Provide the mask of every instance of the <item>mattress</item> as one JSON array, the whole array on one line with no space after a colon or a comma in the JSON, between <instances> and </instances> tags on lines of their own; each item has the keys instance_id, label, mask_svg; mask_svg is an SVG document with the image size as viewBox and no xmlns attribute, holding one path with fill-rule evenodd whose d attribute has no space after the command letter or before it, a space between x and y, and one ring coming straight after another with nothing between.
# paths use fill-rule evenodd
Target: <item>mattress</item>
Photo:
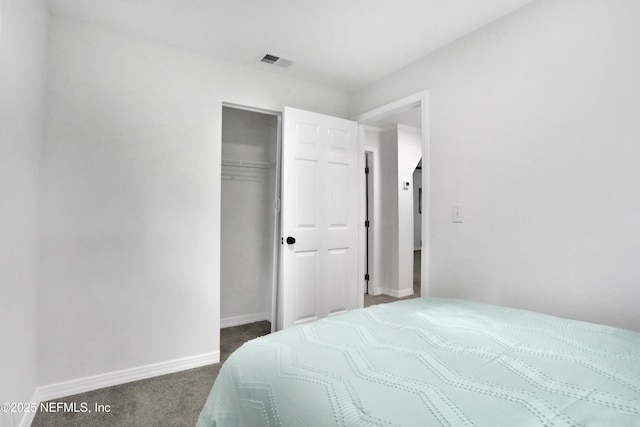
<instances>
[{"instance_id":1,"label":"mattress","mask_svg":"<svg viewBox=\"0 0 640 427\"><path fill-rule=\"evenodd\" d=\"M537 313L460 300L429 298L418 298L361 309L284 330L246 343L230 356L221 369L199 418L198 426L506 426L640 426L640 333L610 327L563 319Z\"/></svg>"}]
</instances>

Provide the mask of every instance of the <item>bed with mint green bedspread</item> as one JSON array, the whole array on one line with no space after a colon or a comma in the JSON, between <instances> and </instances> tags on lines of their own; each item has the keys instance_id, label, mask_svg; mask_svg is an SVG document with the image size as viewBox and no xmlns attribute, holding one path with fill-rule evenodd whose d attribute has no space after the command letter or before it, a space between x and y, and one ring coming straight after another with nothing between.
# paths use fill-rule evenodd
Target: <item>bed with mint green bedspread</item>
<instances>
[{"instance_id":1,"label":"bed with mint green bedspread","mask_svg":"<svg viewBox=\"0 0 640 427\"><path fill-rule=\"evenodd\" d=\"M568 320L532 312L451 299L417 298L358 310L288 329L248 342L231 355L222 368L199 418L198 426L422 426L605 426L640 426L640 333L615 328Z\"/></svg>"}]
</instances>

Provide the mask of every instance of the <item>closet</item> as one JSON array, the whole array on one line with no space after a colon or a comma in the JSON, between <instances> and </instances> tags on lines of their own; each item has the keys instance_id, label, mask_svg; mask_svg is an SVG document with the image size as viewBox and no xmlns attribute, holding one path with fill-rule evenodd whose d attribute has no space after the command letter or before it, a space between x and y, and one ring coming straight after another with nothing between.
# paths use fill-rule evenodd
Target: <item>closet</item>
<instances>
[{"instance_id":1,"label":"closet","mask_svg":"<svg viewBox=\"0 0 640 427\"><path fill-rule=\"evenodd\" d=\"M221 223L221 328L265 320L271 321L274 327L277 275L277 260L279 240L279 217L278 212L281 117L276 114L233 106L223 106L222 116Z\"/></svg>"}]
</instances>

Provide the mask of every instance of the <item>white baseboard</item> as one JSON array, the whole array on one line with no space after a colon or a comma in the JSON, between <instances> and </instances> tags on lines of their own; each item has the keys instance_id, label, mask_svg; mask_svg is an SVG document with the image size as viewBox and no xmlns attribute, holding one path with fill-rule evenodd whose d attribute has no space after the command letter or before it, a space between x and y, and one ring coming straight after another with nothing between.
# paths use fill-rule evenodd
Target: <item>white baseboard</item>
<instances>
[{"instance_id":1,"label":"white baseboard","mask_svg":"<svg viewBox=\"0 0 640 427\"><path fill-rule=\"evenodd\" d=\"M32 401L38 403L46 401L117 385L181 371L182 371L220 362L220 351L200 355L187 357L179 359L98 375L40 387L37 388ZM29 426L31 421L24 425L24 419L22 425Z\"/></svg>"},{"instance_id":2,"label":"white baseboard","mask_svg":"<svg viewBox=\"0 0 640 427\"><path fill-rule=\"evenodd\" d=\"M383 294L398 298L401 298L413 295L414 293L413 288L404 289L402 290L398 290L386 288L377 288L375 293L373 294L376 295Z\"/></svg>"},{"instance_id":3,"label":"white baseboard","mask_svg":"<svg viewBox=\"0 0 640 427\"><path fill-rule=\"evenodd\" d=\"M242 325L244 324L267 320L267 321L271 321L271 316L269 312L264 312L260 313L256 313L232 317L222 318L220 322L220 328L224 328Z\"/></svg>"},{"instance_id":4,"label":"white baseboard","mask_svg":"<svg viewBox=\"0 0 640 427\"><path fill-rule=\"evenodd\" d=\"M36 412L25 412L23 416L18 425L20 427L27 427L31 426L36 414ZM37 399L37 389L36 391L32 397L30 402L33 403L39 403ZM0 418L2 418L1 415Z\"/></svg>"}]
</instances>

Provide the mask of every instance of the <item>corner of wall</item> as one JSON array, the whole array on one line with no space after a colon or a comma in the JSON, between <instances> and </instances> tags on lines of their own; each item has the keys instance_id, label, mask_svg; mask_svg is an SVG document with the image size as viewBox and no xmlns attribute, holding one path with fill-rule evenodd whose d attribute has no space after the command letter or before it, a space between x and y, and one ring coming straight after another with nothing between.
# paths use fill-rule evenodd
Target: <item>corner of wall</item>
<instances>
[{"instance_id":1,"label":"corner of wall","mask_svg":"<svg viewBox=\"0 0 640 427\"><path fill-rule=\"evenodd\" d=\"M46 74L45 64L49 15L45 2L39 0L1 1L0 20L0 135L0 180L3 184L3 194L0 200L0 236L0 295L0 324L12 326L3 336L3 347L11 350L0 352L0 402L29 402L38 384L37 299L38 285L38 220L40 153L43 141L45 80ZM16 414L13 420L24 425L29 422L27 412ZM18 421L18 414L23 420Z\"/></svg>"}]
</instances>

